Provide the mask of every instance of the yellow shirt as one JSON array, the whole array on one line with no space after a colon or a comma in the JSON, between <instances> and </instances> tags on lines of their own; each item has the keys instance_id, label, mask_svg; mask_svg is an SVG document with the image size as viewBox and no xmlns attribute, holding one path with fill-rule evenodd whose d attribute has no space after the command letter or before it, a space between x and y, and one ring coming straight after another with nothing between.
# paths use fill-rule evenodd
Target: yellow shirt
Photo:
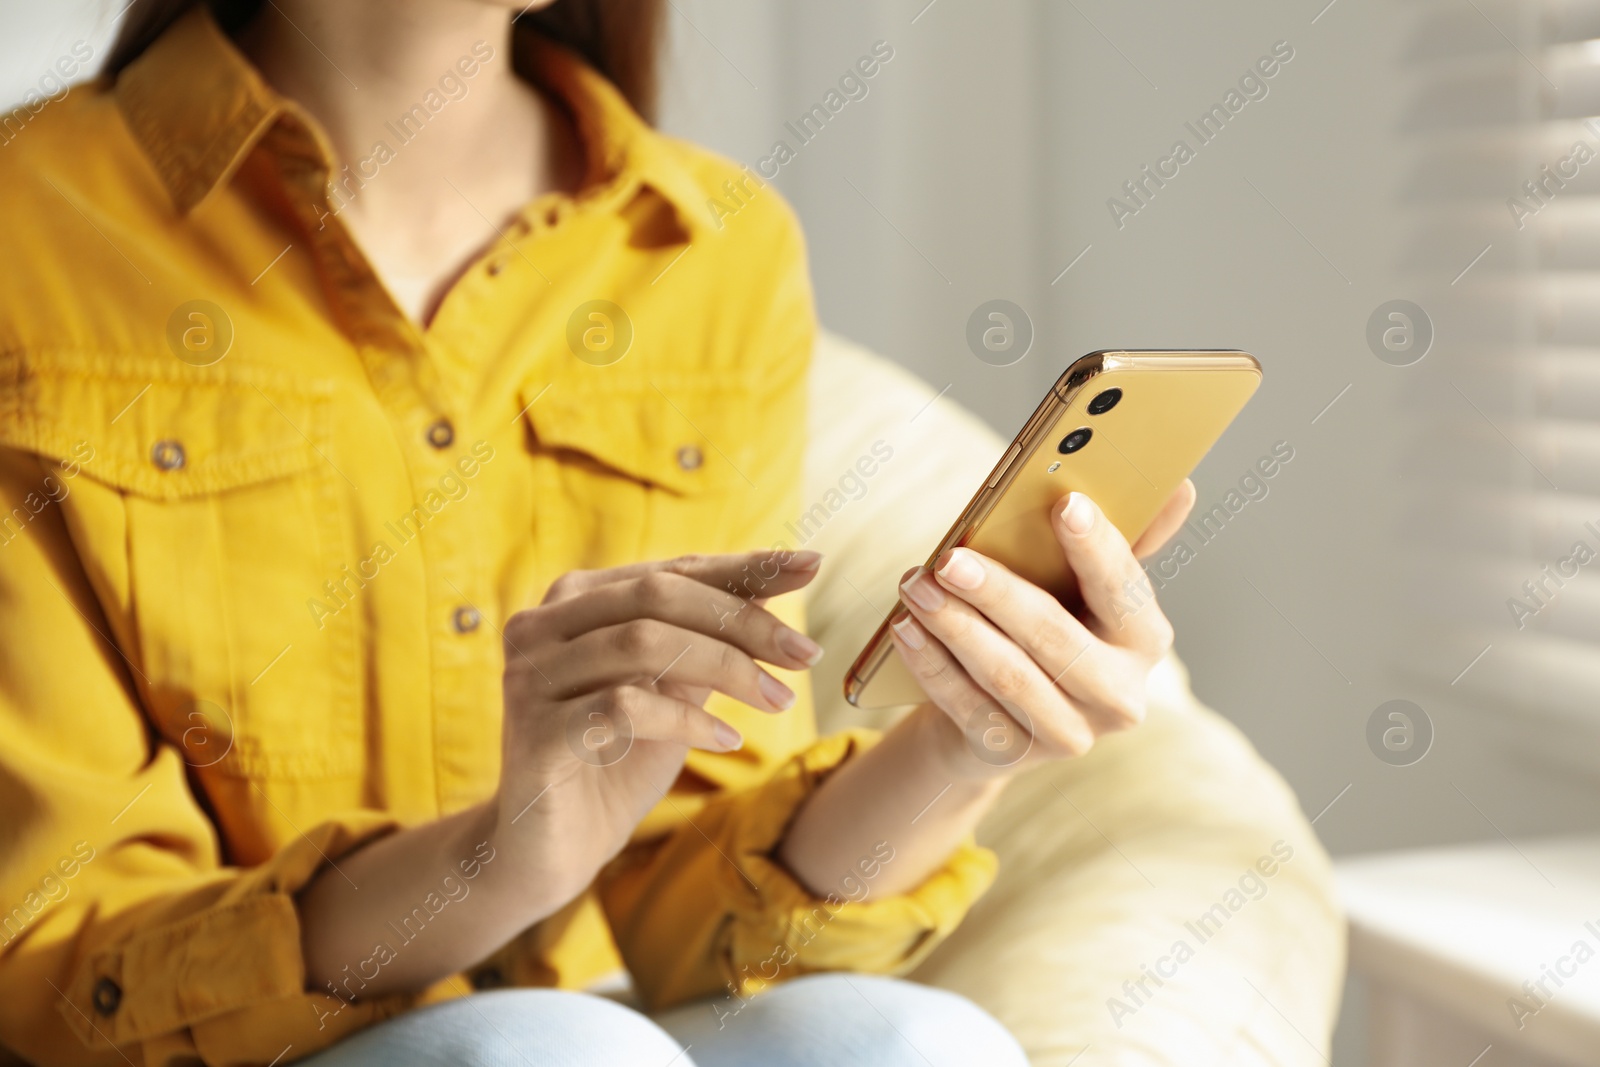
<instances>
[{"instance_id":1,"label":"yellow shirt","mask_svg":"<svg viewBox=\"0 0 1600 1067\"><path fill-rule=\"evenodd\" d=\"M795 809L820 778L871 738L816 739L804 677L785 677L802 697L791 713L772 717L718 697L713 708L748 738L738 754L693 753L678 785L586 895L473 970L421 994L346 1001L306 987L293 894L326 865L378 836L486 800L498 777L502 622L569 569L784 544L783 522L799 513L804 383L814 327L801 238L782 200L731 164L650 131L601 77L550 45L521 57L573 115L588 162L582 193L532 202L454 285L426 330L400 313L337 217L342 200L383 175L376 154L330 176L328 141L304 112L271 91L199 6L111 83L86 84L28 114L0 159L0 741L0 1044L38 1064L259 1064L297 1058L419 1002L498 984L581 986L625 962L650 1005L710 994L733 999L774 978L817 969L906 970L932 949L993 877L993 856L967 846L913 894L830 908L769 858ZM426 121L450 96L424 91L391 151L426 151ZM801 605L792 596L777 609L798 625ZM486 45L473 63L512 62Z\"/></svg>"}]
</instances>

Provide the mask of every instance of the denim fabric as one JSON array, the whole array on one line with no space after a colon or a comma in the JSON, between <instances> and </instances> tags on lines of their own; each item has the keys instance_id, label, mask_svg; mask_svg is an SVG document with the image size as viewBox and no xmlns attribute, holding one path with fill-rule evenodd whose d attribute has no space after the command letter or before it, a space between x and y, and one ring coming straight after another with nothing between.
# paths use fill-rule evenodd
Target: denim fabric
<instances>
[{"instance_id":1,"label":"denim fabric","mask_svg":"<svg viewBox=\"0 0 1600 1067\"><path fill-rule=\"evenodd\" d=\"M301 1062L304 1067L517 1067L903 1067L1027 1067L1023 1051L998 1022L966 999L946 991L878 976L827 974L800 978L744 1001L719 998L687 1004L651 1018L615 1001L587 994L543 989L499 990L431 1006L391 1019Z\"/></svg>"}]
</instances>

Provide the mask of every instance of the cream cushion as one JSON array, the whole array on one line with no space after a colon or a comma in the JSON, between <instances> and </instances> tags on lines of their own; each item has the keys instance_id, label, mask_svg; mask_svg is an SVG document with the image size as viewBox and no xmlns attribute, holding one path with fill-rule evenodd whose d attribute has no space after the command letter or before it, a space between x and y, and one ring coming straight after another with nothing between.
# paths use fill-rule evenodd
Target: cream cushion
<instances>
[{"instance_id":1,"label":"cream cushion","mask_svg":"<svg viewBox=\"0 0 1600 1067\"><path fill-rule=\"evenodd\" d=\"M1036 1066L1325 1064L1344 968L1344 928L1333 896L1328 859L1288 787L1228 722L1195 699L1182 663L1173 655L1152 676L1146 724L1101 742L1083 758L1030 770L1015 780L979 829L979 840L1000 855L999 879L962 925L911 977L964 994L992 1012L1018 1036ZM810 631L828 651L814 676L820 730L889 725L895 713L856 710L842 699L842 676L895 597L899 575L922 560L999 455L1005 442L946 395L861 347L825 333L819 337L812 374L805 512L790 531L827 557L809 596Z\"/></svg>"}]
</instances>

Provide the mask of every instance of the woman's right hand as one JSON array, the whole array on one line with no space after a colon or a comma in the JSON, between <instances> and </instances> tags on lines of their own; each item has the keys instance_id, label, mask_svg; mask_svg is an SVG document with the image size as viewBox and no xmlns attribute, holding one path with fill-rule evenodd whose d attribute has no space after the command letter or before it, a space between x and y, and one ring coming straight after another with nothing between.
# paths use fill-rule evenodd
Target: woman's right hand
<instances>
[{"instance_id":1,"label":"woman's right hand","mask_svg":"<svg viewBox=\"0 0 1600 1067\"><path fill-rule=\"evenodd\" d=\"M805 587L818 572L819 554L766 551L716 556L695 556L566 574L552 585L540 606L514 615L505 626L504 718L501 780L494 804L495 838L553 907L583 891L600 867L622 849L639 820L668 792L691 747L726 753L743 744L738 732L702 708L713 689L766 712L780 712L792 706L795 695L758 663L805 670L820 658L822 648L763 608L766 598Z\"/></svg>"}]
</instances>

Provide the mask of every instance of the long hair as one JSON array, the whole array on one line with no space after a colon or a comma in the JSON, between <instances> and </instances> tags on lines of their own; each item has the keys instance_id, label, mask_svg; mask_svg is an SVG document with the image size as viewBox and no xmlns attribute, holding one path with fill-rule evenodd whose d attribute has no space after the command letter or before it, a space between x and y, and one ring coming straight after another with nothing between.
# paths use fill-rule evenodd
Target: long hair
<instances>
[{"instance_id":1,"label":"long hair","mask_svg":"<svg viewBox=\"0 0 1600 1067\"><path fill-rule=\"evenodd\" d=\"M559 0L545 8L520 15L515 24L516 33L535 32L572 50L615 85L633 108L648 121L654 121L657 95L658 47L662 24L662 0ZM202 0L143 0L130 10L108 57L106 72L114 75L136 58L177 18ZM220 26L231 35L250 21L264 5L265 0L207 0Z\"/></svg>"}]
</instances>

